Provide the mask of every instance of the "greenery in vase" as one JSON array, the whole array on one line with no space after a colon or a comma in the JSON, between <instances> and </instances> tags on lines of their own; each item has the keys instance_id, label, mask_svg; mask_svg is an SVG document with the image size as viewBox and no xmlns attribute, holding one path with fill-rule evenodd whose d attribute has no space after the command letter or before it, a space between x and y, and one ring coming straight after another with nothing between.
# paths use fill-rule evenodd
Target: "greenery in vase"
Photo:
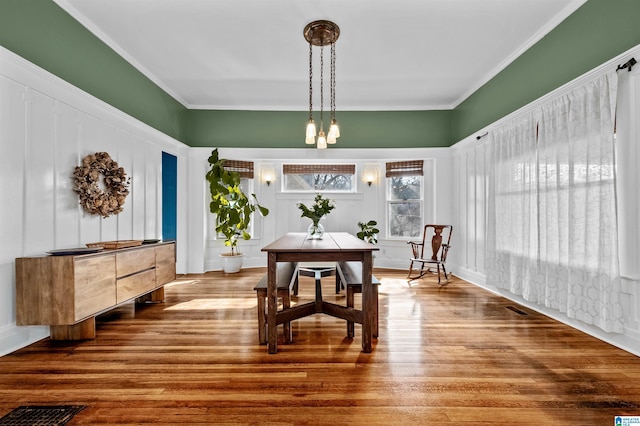
<instances>
[{"instance_id":1,"label":"greenery in vase","mask_svg":"<svg viewBox=\"0 0 640 426\"><path fill-rule=\"evenodd\" d=\"M321 218L327 215L336 207L334 201L324 197L318 193L314 199L314 203L311 207L307 207L304 203L298 203L297 205L301 212L301 217L306 217L312 220L314 227L317 227L319 222Z\"/></svg>"},{"instance_id":2,"label":"greenery in vase","mask_svg":"<svg viewBox=\"0 0 640 426\"><path fill-rule=\"evenodd\" d=\"M224 169L224 159L219 158L218 150L214 149L208 160L211 167L206 176L210 189L211 196L210 211L216 215L216 233L222 233L225 237L225 246L231 247L231 255L237 254L238 237L242 237L245 241L251 239L251 235L247 232L251 219L251 214L257 210L264 216L270 213L268 209L260 205L255 194L251 194L252 200L240 189L241 175L237 172Z\"/></svg>"},{"instance_id":3,"label":"greenery in vase","mask_svg":"<svg viewBox=\"0 0 640 426\"><path fill-rule=\"evenodd\" d=\"M358 221L358 225L360 228L360 232L356 233L357 237L367 242L371 243L375 245L378 241L377 239L377 235L380 231L376 228L377 222L373 220L371 220L365 223Z\"/></svg>"}]
</instances>

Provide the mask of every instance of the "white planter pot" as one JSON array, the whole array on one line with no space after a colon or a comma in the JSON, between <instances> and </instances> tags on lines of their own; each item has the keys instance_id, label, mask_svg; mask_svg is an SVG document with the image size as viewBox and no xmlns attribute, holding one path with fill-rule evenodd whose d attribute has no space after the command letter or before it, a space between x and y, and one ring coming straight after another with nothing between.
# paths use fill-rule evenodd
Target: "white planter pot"
<instances>
[{"instance_id":1,"label":"white planter pot","mask_svg":"<svg viewBox=\"0 0 640 426\"><path fill-rule=\"evenodd\" d=\"M242 266L243 259L244 255L240 254L232 255L228 253L218 255L220 256L224 273L235 273L239 272Z\"/></svg>"}]
</instances>

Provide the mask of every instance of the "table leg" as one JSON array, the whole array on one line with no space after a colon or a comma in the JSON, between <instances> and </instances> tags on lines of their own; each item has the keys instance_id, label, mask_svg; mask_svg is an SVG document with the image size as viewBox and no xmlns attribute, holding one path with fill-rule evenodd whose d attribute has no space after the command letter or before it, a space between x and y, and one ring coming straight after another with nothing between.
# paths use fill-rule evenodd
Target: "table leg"
<instances>
[{"instance_id":1,"label":"table leg","mask_svg":"<svg viewBox=\"0 0 640 426\"><path fill-rule=\"evenodd\" d=\"M372 256L371 252L363 252L362 271L362 305L363 311L362 334L362 351L369 354L372 350L373 312L373 293L371 277L372 275Z\"/></svg>"},{"instance_id":2,"label":"table leg","mask_svg":"<svg viewBox=\"0 0 640 426\"><path fill-rule=\"evenodd\" d=\"M268 277L267 290L267 339L268 353L273 354L277 353L277 328L276 324L277 304L276 273L277 260L275 253L268 253L268 269L267 273Z\"/></svg>"}]
</instances>

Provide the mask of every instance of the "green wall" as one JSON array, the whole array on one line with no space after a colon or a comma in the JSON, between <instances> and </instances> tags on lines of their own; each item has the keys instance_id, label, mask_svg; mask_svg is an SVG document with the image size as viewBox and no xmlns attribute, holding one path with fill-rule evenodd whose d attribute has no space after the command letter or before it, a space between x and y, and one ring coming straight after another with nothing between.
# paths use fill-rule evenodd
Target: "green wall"
<instances>
[{"instance_id":1,"label":"green wall","mask_svg":"<svg viewBox=\"0 0 640 426\"><path fill-rule=\"evenodd\" d=\"M149 125L191 146L252 147L302 147L306 112L273 111L218 111L188 110L124 60L50 0L0 0L0 44L28 60ZM377 111L373 112L337 111L342 134L335 148L420 147L449 146L532 101L640 43L640 0L590 0L499 74L452 111Z\"/></svg>"},{"instance_id":2,"label":"green wall","mask_svg":"<svg viewBox=\"0 0 640 426\"><path fill-rule=\"evenodd\" d=\"M546 36L485 85L478 90L454 110L452 138L453 142L459 141L476 131L559 87L640 43L640 0L590 0Z\"/></svg>"},{"instance_id":3,"label":"green wall","mask_svg":"<svg viewBox=\"0 0 640 426\"><path fill-rule=\"evenodd\" d=\"M304 144L304 134L309 112L267 111L232 111L190 110L188 116L187 124L189 145L203 147L225 147L292 148L315 147ZM451 123L452 111L378 111L370 112L340 111L335 114L340 126L341 136L332 148L438 147L451 146ZM314 118L319 127L319 113ZM325 133L329 129L325 125Z\"/></svg>"},{"instance_id":4,"label":"green wall","mask_svg":"<svg viewBox=\"0 0 640 426\"><path fill-rule=\"evenodd\" d=\"M183 142L187 142L185 127L187 109L138 71L110 48L93 35L51 0L0 0L0 45L10 50L33 63L147 124Z\"/></svg>"}]
</instances>

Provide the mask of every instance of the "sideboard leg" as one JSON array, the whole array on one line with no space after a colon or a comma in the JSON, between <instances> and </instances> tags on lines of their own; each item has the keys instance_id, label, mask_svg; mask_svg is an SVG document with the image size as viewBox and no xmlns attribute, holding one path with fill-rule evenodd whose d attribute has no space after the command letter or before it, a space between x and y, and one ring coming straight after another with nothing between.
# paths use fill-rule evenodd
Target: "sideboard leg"
<instances>
[{"instance_id":1,"label":"sideboard leg","mask_svg":"<svg viewBox=\"0 0 640 426\"><path fill-rule=\"evenodd\" d=\"M135 303L154 303L163 302L165 298L165 294L164 287L161 287L151 292L136 298Z\"/></svg>"},{"instance_id":2,"label":"sideboard leg","mask_svg":"<svg viewBox=\"0 0 640 426\"><path fill-rule=\"evenodd\" d=\"M74 325L50 325L50 336L51 340L78 340L95 339L95 317L91 317Z\"/></svg>"}]
</instances>

